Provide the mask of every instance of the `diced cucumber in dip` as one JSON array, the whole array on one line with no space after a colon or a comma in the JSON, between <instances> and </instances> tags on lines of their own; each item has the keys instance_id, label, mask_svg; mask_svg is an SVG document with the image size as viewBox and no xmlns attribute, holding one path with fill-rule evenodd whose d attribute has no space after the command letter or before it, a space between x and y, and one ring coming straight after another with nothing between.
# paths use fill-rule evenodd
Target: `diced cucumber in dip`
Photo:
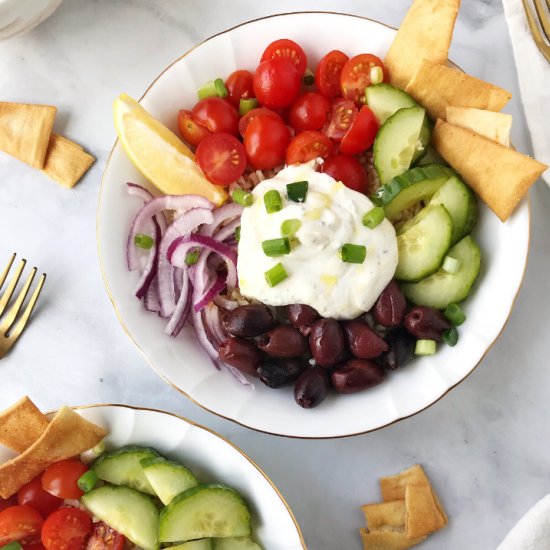
<instances>
[{"instance_id":1,"label":"diced cucumber in dip","mask_svg":"<svg viewBox=\"0 0 550 550\"><path fill-rule=\"evenodd\" d=\"M229 537L227 538L220 538L214 539L214 545L213 550L262 550L261 546L252 540L248 537Z\"/></svg>"},{"instance_id":2,"label":"diced cucumber in dip","mask_svg":"<svg viewBox=\"0 0 550 550\"><path fill-rule=\"evenodd\" d=\"M288 166L273 178L262 182L253 191L254 203L243 210L238 251L238 270L240 293L268 305L277 306L299 303L311 306L323 316L339 319L351 319L370 309L394 275L398 258L395 230L386 218L372 230L362 223L363 216L375 206L366 196L348 188L327 174L315 171L313 161L305 164ZM297 229L289 240L290 251L274 257L265 253L261 243L281 237L281 225L288 220L297 220ZM287 184L308 181L304 202L296 202L287 198ZM282 200L282 209L271 213L267 212L263 196L274 190L278 192ZM277 278L277 283L272 286L266 281L266 273L280 265L287 277ZM362 252L353 255L358 264L342 260L343 245L354 245L345 249Z\"/></svg>"}]
</instances>

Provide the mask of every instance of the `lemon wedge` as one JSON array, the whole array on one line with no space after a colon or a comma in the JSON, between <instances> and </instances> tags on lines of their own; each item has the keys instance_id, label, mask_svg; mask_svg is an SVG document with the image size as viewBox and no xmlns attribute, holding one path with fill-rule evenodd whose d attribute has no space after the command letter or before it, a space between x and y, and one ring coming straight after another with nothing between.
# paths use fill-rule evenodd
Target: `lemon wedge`
<instances>
[{"instance_id":1,"label":"lemon wedge","mask_svg":"<svg viewBox=\"0 0 550 550\"><path fill-rule=\"evenodd\" d=\"M224 189L209 182L204 175L195 161L192 151L171 131L147 112L137 101L125 94L121 94L114 102L114 119L115 127L122 145L129 158L144 176L156 187L165 194L179 195L184 194L196 194L204 196L216 205L221 205L228 197Z\"/></svg>"}]
</instances>

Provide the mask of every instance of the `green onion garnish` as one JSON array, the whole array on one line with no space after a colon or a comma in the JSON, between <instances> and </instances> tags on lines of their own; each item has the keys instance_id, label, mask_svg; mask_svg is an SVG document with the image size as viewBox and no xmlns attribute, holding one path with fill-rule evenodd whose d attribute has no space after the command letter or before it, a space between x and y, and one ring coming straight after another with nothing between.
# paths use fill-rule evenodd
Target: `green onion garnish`
<instances>
[{"instance_id":1,"label":"green onion garnish","mask_svg":"<svg viewBox=\"0 0 550 550\"><path fill-rule=\"evenodd\" d=\"M200 250L196 249L191 251L190 251L186 254L185 263L188 265L193 265L197 263L200 254Z\"/></svg>"},{"instance_id":2,"label":"green onion garnish","mask_svg":"<svg viewBox=\"0 0 550 550\"><path fill-rule=\"evenodd\" d=\"M461 261L459 259L451 257L452 256L446 256L442 265L442 269L446 272L451 274L455 274L459 270L461 265Z\"/></svg>"},{"instance_id":3,"label":"green onion garnish","mask_svg":"<svg viewBox=\"0 0 550 550\"><path fill-rule=\"evenodd\" d=\"M308 86L312 86L315 82L315 76L312 70L308 68L306 68L303 78L303 81L304 85Z\"/></svg>"},{"instance_id":4,"label":"green onion garnish","mask_svg":"<svg viewBox=\"0 0 550 550\"><path fill-rule=\"evenodd\" d=\"M283 222L281 226L281 235L284 237L294 237L297 232L301 226L301 221L298 219L288 219Z\"/></svg>"},{"instance_id":5,"label":"green onion garnish","mask_svg":"<svg viewBox=\"0 0 550 550\"><path fill-rule=\"evenodd\" d=\"M252 194L241 189L236 189L231 193L231 197L233 201L245 207L250 207L253 203L253 196Z\"/></svg>"},{"instance_id":6,"label":"green onion garnish","mask_svg":"<svg viewBox=\"0 0 550 550\"><path fill-rule=\"evenodd\" d=\"M444 310L444 314L447 318L454 326L458 326L462 324L466 319L466 315L458 304L453 303L448 305L446 309Z\"/></svg>"},{"instance_id":7,"label":"green onion garnish","mask_svg":"<svg viewBox=\"0 0 550 550\"><path fill-rule=\"evenodd\" d=\"M205 99L209 97L213 97L217 96L217 91L215 81L211 80L203 85L198 89L197 93L199 100Z\"/></svg>"},{"instance_id":8,"label":"green onion garnish","mask_svg":"<svg viewBox=\"0 0 550 550\"><path fill-rule=\"evenodd\" d=\"M0 550L23 550L21 545L19 542L15 541L13 541L4 546L0 547Z\"/></svg>"},{"instance_id":9,"label":"green onion garnish","mask_svg":"<svg viewBox=\"0 0 550 550\"><path fill-rule=\"evenodd\" d=\"M239 113L242 117L243 116L253 109L258 107L258 102L256 98L241 98L239 102Z\"/></svg>"},{"instance_id":10,"label":"green onion garnish","mask_svg":"<svg viewBox=\"0 0 550 550\"><path fill-rule=\"evenodd\" d=\"M224 83L223 79L219 78L218 78L214 80L214 85L217 97L223 98L227 97L229 93Z\"/></svg>"},{"instance_id":11,"label":"green onion garnish","mask_svg":"<svg viewBox=\"0 0 550 550\"><path fill-rule=\"evenodd\" d=\"M280 211L282 208L282 200L280 194L277 190L271 190L264 194L264 202L266 210L268 214L274 213Z\"/></svg>"},{"instance_id":12,"label":"green onion garnish","mask_svg":"<svg viewBox=\"0 0 550 550\"><path fill-rule=\"evenodd\" d=\"M134 244L138 247L144 249L151 249L154 243L154 239L151 237L147 235L143 234L136 234L134 240Z\"/></svg>"},{"instance_id":13,"label":"green onion garnish","mask_svg":"<svg viewBox=\"0 0 550 550\"><path fill-rule=\"evenodd\" d=\"M366 257L366 253L367 251L365 245L357 245L349 243L345 243L342 247L340 251L341 258L343 262L360 264L363 263Z\"/></svg>"},{"instance_id":14,"label":"green onion garnish","mask_svg":"<svg viewBox=\"0 0 550 550\"><path fill-rule=\"evenodd\" d=\"M284 255L290 253L290 243L288 238L284 237L285 238L278 238L274 239L266 240L262 242L262 249L266 255L272 257Z\"/></svg>"},{"instance_id":15,"label":"green onion garnish","mask_svg":"<svg viewBox=\"0 0 550 550\"><path fill-rule=\"evenodd\" d=\"M98 482L99 478L94 470L90 469L80 476L77 482L78 487L85 493L86 493L93 489Z\"/></svg>"},{"instance_id":16,"label":"green onion garnish","mask_svg":"<svg viewBox=\"0 0 550 550\"><path fill-rule=\"evenodd\" d=\"M271 287L275 286L284 280L288 277L288 275L285 269L281 263L279 263L264 273L267 284Z\"/></svg>"},{"instance_id":17,"label":"green onion garnish","mask_svg":"<svg viewBox=\"0 0 550 550\"><path fill-rule=\"evenodd\" d=\"M371 229L373 229L379 225L383 221L385 216L384 209L380 206L375 206L364 215L362 221L363 225Z\"/></svg>"},{"instance_id":18,"label":"green onion garnish","mask_svg":"<svg viewBox=\"0 0 550 550\"><path fill-rule=\"evenodd\" d=\"M436 344L435 340L425 339L420 339L416 341L415 350L415 354L423 356L427 355L431 355L435 354L436 350Z\"/></svg>"},{"instance_id":19,"label":"green onion garnish","mask_svg":"<svg viewBox=\"0 0 550 550\"><path fill-rule=\"evenodd\" d=\"M447 330L443 332L442 337L443 341L448 345L452 347L453 346L455 346L458 340L458 332L456 328L452 326L452 328Z\"/></svg>"},{"instance_id":20,"label":"green onion garnish","mask_svg":"<svg viewBox=\"0 0 550 550\"><path fill-rule=\"evenodd\" d=\"M237 226L235 230L235 238L238 244L239 240L240 242L241 226Z\"/></svg>"},{"instance_id":21,"label":"green onion garnish","mask_svg":"<svg viewBox=\"0 0 550 550\"><path fill-rule=\"evenodd\" d=\"M301 181L287 184L287 193L288 199L294 202L302 203L305 202L306 197L308 189L308 181Z\"/></svg>"}]
</instances>

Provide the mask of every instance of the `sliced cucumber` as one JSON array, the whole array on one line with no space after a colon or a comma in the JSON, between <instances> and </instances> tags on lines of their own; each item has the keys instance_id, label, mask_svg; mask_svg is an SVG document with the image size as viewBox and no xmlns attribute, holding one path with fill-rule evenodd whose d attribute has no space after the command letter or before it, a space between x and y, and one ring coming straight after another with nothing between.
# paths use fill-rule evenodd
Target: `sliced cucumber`
<instances>
[{"instance_id":1,"label":"sliced cucumber","mask_svg":"<svg viewBox=\"0 0 550 550\"><path fill-rule=\"evenodd\" d=\"M191 471L183 465L169 461L162 457L155 456L140 460L140 464L147 479L156 494L165 505L169 504L175 496L199 484L197 479Z\"/></svg>"},{"instance_id":2,"label":"sliced cucumber","mask_svg":"<svg viewBox=\"0 0 550 550\"><path fill-rule=\"evenodd\" d=\"M415 165L418 162L427 154L428 148L430 142L433 126L426 113L423 122L418 142L417 142L411 163L411 165Z\"/></svg>"},{"instance_id":3,"label":"sliced cucumber","mask_svg":"<svg viewBox=\"0 0 550 550\"><path fill-rule=\"evenodd\" d=\"M220 538L214 539L214 546L213 550L262 550L261 546L248 537L230 537L226 538Z\"/></svg>"},{"instance_id":4,"label":"sliced cucumber","mask_svg":"<svg viewBox=\"0 0 550 550\"><path fill-rule=\"evenodd\" d=\"M206 539L202 539L191 541L179 545L173 546L169 546L170 550L215 550L215 546L213 544L213 539L207 538Z\"/></svg>"},{"instance_id":5,"label":"sliced cucumber","mask_svg":"<svg viewBox=\"0 0 550 550\"><path fill-rule=\"evenodd\" d=\"M451 274L441 269L429 277L415 284L403 284L402 289L409 300L415 304L433 307L439 309L445 309L449 304L459 302L465 299L468 295L479 274L481 262L481 255L479 247L471 236L466 236L448 251L448 255L460 261L460 266L457 272Z\"/></svg>"},{"instance_id":6,"label":"sliced cucumber","mask_svg":"<svg viewBox=\"0 0 550 550\"><path fill-rule=\"evenodd\" d=\"M366 87L365 96L366 102L369 107L374 113L380 125L384 124L388 118L401 109L418 106L418 103L408 94L404 91L389 84L385 83L381 83Z\"/></svg>"},{"instance_id":7,"label":"sliced cucumber","mask_svg":"<svg viewBox=\"0 0 550 550\"><path fill-rule=\"evenodd\" d=\"M124 485L152 495L156 495L155 491L147 479L139 462L145 458L160 457L159 453L155 450L148 447L132 446L126 446L120 448L115 451L105 453L95 460L91 467L100 479L104 480L116 485Z\"/></svg>"},{"instance_id":8,"label":"sliced cucumber","mask_svg":"<svg viewBox=\"0 0 550 550\"><path fill-rule=\"evenodd\" d=\"M419 106L415 106L399 110L386 121L379 130L374 143L374 166L383 185L404 172L410 167L420 136L425 116L425 110Z\"/></svg>"},{"instance_id":9,"label":"sliced cucumber","mask_svg":"<svg viewBox=\"0 0 550 550\"><path fill-rule=\"evenodd\" d=\"M128 487L116 486L104 486L92 490L81 497L81 501L91 513L128 538L136 545L146 550L157 550L159 546L158 536L159 530L159 511L151 497Z\"/></svg>"},{"instance_id":10,"label":"sliced cucumber","mask_svg":"<svg viewBox=\"0 0 550 550\"><path fill-rule=\"evenodd\" d=\"M209 485L203 484L190 489L174 498L171 503L162 510L160 516L160 542L170 542L185 541L203 538L249 536L251 532L251 517L247 506L242 498L235 490L223 485Z\"/></svg>"},{"instance_id":11,"label":"sliced cucumber","mask_svg":"<svg viewBox=\"0 0 550 550\"><path fill-rule=\"evenodd\" d=\"M403 225L398 232L397 240L398 250L398 262L395 277L400 280L416 282L430 275L439 269L450 246L453 225L451 218L444 206L429 206L420 211L415 217Z\"/></svg>"},{"instance_id":12,"label":"sliced cucumber","mask_svg":"<svg viewBox=\"0 0 550 550\"><path fill-rule=\"evenodd\" d=\"M428 146L425 155L419 159L416 163L417 166L422 166L430 164L439 164L447 167L447 163L444 160L436 151L432 146Z\"/></svg>"}]
</instances>

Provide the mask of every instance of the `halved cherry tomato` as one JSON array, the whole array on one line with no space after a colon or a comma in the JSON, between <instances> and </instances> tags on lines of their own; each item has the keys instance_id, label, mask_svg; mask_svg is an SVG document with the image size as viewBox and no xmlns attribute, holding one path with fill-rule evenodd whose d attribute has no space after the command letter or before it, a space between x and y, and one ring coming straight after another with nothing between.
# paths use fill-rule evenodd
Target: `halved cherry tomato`
<instances>
[{"instance_id":1,"label":"halved cherry tomato","mask_svg":"<svg viewBox=\"0 0 550 550\"><path fill-rule=\"evenodd\" d=\"M379 128L379 125L376 117L372 111L368 106L364 105L360 110L358 115L350 128L343 138L340 144L340 152L351 155L360 153L370 148L373 143Z\"/></svg>"},{"instance_id":2,"label":"halved cherry tomato","mask_svg":"<svg viewBox=\"0 0 550 550\"><path fill-rule=\"evenodd\" d=\"M326 122L330 111L331 105L330 100L318 92L308 92L299 96L290 107L289 116L290 124L297 132L309 130L318 130L322 128Z\"/></svg>"},{"instance_id":3,"label":"halved cherry tomato","mask_svg":"<svg viewBox=\"0 0 550 550\"><path fill-rule=\"evenodd\" d=\"M260 104L269 108L276 109L288 106L293 102L298 95L301 84L301 76L295 65L285 59L279 58L273 58L260 62L254 74L253 86L254 94Z\"/></svg>"},{"instance_id":4,"label":"halved cherry tomato","mask_svg":"<svg viewBox=\"0 0 550 550\"><path fill-rule=\"evenodd\" d=\"M92 520L89 514L82 510L77 508L62 508L52 513L46 520L42 528L42 532L41 536L43 544L47 550L81 550L88 535L92 529Z\"/></svg>"},{"instance_id":5,"label":"halved cherry tomato","mask_svg":"<svg viewBox=\"0 0 550 550\"><path fill-rule=\"evenodd\" d=\"M24 550L46 550L42 543L40 542L32 542L34 543L25 544L23 547Z\"/></svg>"},{"instance_id":6,"label":"halved cherry tomato","mask_svg":"<svg viewBox=\"0 0 550 550\"><path fill-rule=\"evenodd\" d=\"M125 537L101 521L94 524L94 529L92 534L86 545L86 550L123 550L125 542Z\"/></svg>"},{"instance_id":7,"label":"halved cherry tomato","mask_svg":"<svg viewBox=\"0 0 550 550\"><path fill-rule=\"evenodd\" d=\"M333 50L325 55L320 61L316 69L315 76L315 82L319 91L328 98L334 98L340 96L341 93L340 78L342 70L349 58L346 54L338 50Z\"/></svg>"},{"instance_id":8,"label":"halved cherry tomato","mask_svg":"<svg viewBox=\"0 0 550 550\"><path fill-rule=\"evenodd\" d=\"M244 70L237 70L230 74L226 80L225 85L228 91L228 99L237 110L239 107L241 98L249 98L253 97L253 75L250 71Z\"/></svg>"},{"instance_id":9,"label":"halved cherry tomato","mask_svg":"<svg viewBox=\"0 0 550 550\"><path fill-rule=\"evenodd\" d=\"M352 156L341 154L326 159L321 168L321 171L330 175L336 180L341 182L349 188L362 193L367 193L368 189L368 178L365 170L358 160Z\"/></svg>"},{"instance_id":10,"label":"halved cherry tomato","mask_svg":"<svg viewBox=\"0 0 550 550\"><path fill-rule=\"evenodd\" d=\"M247 128L244 138L244 145L250 164L256 169L270 169L282 164L285 162L285 157L286 149L290 141L290 132L287 126L282 121L275 118L270 115L258 115L252 119Z\"/></svg>"},{"instance_id":11,"label":"halved cherry tomato","mask_svg":"<svg viewBox=\"0 0 550 550\"><path fill-rule=\"evenodd\" d=\"M197 148L195 157L197 162L207 178L213 183L219 185L228 185L240 177L243 173L246 167L246 152L241 142L231 135L226 133L218 133L210 135L203 139Z\"/></svg>"},{"instance_id":12,"label":"halved cherry tomato","mask_svg":"<svg viewBox=\"0 0 550 550\"><path fill-rule=\"evenodd\" d=\"M14 496L7 498L9 499L4 499L0 498L0 512L7 508L14 506L18 504L16 495L12 495Z\"/></svg>"},{"instance_id":13,"label":"halved cherry tomato","mask_svg":"<svg viewBox=\"0 0 550 550\"><path fill-rule=\"evenodd\" d=\"M383 80L385 83L388 79L388 73L381 59L372 54L360 54L348 60L342 69L340 79L342 96L353 101L358 105L365 104L365 88L371 85L371 69L376 66L381 68L383 72Z\"/></svg>"},{"instance_id":14,"label":"halved cherry tomato","mask_svg":"<svg viewBox=\"0 0 550 550\"><path fill-rule=\"evenodd\" d=\"M291 62L297 69L300 76L304 74L307 66L307 58L303 49L295 42L289 39L280 39L271 43L262 54L261 61L278 58L281 58Z\"/></svg>"},{"instance_id":15,"label":"halved cherry tomato","mask_svg":"<svg viewBox=\"0 0 550 550\"><path fill-rule=\"evenodd\" d=\"M248 125L256 116L261 115L267 115L272 117L278 120L283 124L284 122L280 115L274 111L265 107L260 107L251 110L242 117L239 122L239 132L243 138L244 138Z\"/></svg>"},{"instance_id":16,"label":"halved cherry tomato","mask_svg":"<svg viewBox=\"0 0 550 550\"><path fill-rule=\"evenodd\" d=\"M39 513L31 507L27 506L15 505L0 512L0 547L14 541L19 541L23 543L33 542L40 538L40 532L44 521Z\"/></svg>"},{"instance_id":17,"label":"halved cherry tomato","mask_svg":"<svg viewBox=\"0 0 550 550\"><path fill-rule=\"evenodd\" d=\"M354 121L358 113L358 111L355 105L352 101L340 98L333 100L327 124L323 127L322 131L330 138L336 141L340 141L349 129Z\"/></svg>"},{"instance_id":18,"label":"halved cherry tomato","mask_svg":"<svg viewBox=\"0 0 550 550\"><path fill-rule=\"evenodd\" d=\"M304 163L318 157L327 158L331 153L333 149L333 143L326 135L318 131L307 131L297 134L291 141L286 152L286 160L287 164L291 164Z\"/></svg>"},{"instance_id":19,"label":"halved cherry tomato","mask_svg":"<svg viewBox=\"0 0 550 550\"><path fill-rule=\"evenodd\" d=\"M227 101L218 97L209 97L198 102L193 108L191 112L191 116L195 122L203 126L213 133L223 132L238 136L238 131L239 115L235 108Z\"/></svg>"},{"instance_id":20,"label":"halved cherry tomato","mask_svg":"<svg viewBox=\"0 0 550 550\"><path fill-rule=\"evenodd\" d=\"M21 505L26 505L31 507L38 511L44 518L63 504L63 499L52 495L44 490L42 486L41 476L38 476L20 489L17 494L17 502Z\"/></svg>"},{"instance_id":21,"label":"halved cherry tomato","mask_svg":"<svg viewBox=\"0 0 550 550\"><path fill-rule=\"evenodd\" d=\"M78 486L77 482L81 475L90 468L78 460L70 459L55 463L48 467L42 475L41 481L43 489L50 494L63 499L77 499L81 497L83 493Z\"/></svg>"},{"instance_id":22,"label":"halved cherry tomato","mask_svg":"<svg viewBox=\"0 0 550 550\"><path fill-rule=\"evenodd\" d=\"M183 139L191 145L198 145L203 138L210 134L210 130L194 121L190 111L184 110L183 109L178 111L178 129Z\"/></svg>"}]
</instances>

